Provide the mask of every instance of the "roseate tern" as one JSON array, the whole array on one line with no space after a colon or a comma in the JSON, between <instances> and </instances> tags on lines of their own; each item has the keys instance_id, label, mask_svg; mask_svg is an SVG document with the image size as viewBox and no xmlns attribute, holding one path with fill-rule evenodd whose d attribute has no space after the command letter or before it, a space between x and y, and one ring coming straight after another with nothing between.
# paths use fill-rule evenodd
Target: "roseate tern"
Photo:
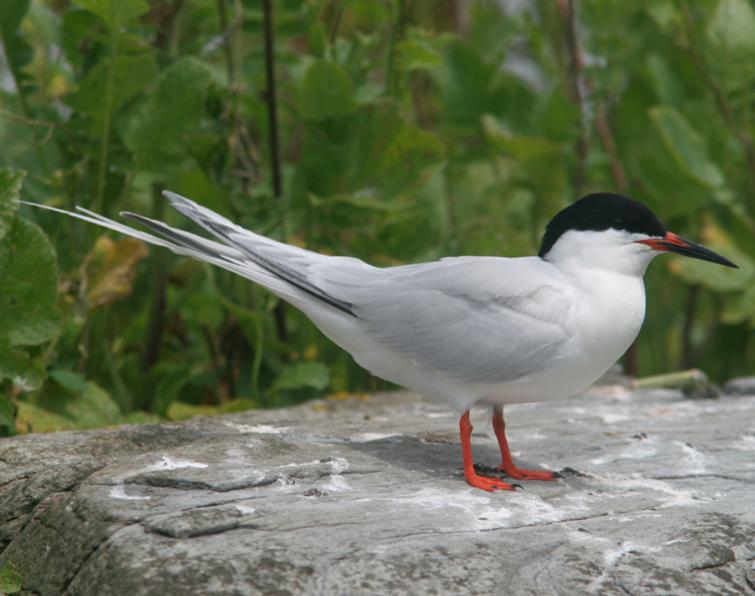
<instances>
[{"instance_id":1,"label":"roseate tern","mask_svg":"<svg viewBox=\"0 0 755 596\"><path fill-rule=\"evenodd\" d=\"M469 410L476 405L493 406L492 420L502 459L500 469L510 478L522 480L553 480L553 472L521 469L512 460L505 433L503 405L513 403L556 399L575 395L594 383L626 350L638 334L645 315L644 272L654 256L667 251L736 268L735 264L713 251L668 231L649 208L627 197L606 193L588 195L559 212L547 225L538 256L515 258L453 256L434 262L384 268L373 267L356 258L323 255L253 233L184 197L168 191L163 193L174 208L218 239L221 243L130 212L120 215L151 230L158 236L138 230L79 207L77 213L46 207L229 270L261 285L304 312L321 331L373 374L456 407L461 414L460 429L465 479L472 486L489 491L514 489L516 485L476 473L472 458Z\"/></svg>"}]
</instances>

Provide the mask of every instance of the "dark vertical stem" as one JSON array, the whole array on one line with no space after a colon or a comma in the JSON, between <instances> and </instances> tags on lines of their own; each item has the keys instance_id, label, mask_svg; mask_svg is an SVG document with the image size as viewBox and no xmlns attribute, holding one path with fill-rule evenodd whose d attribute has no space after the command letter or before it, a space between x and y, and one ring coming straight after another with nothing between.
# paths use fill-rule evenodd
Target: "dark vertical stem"
<instances>
[{"instance_id":1,"label":"dark vertical stem","mask_svg":"<svg viewBox=\"0 0 755 596\"><path fill-rule=\"evenodd\" d=\"M385 94L391 96L395 95L398 90L398 84L399 78L395 63L396 61L397 45L403 36L407 18L407 4L408 0L397 0L397 17L389 43L386 68L385 85Z\"/></svg>"},{"instance_id":2,"label":"dark vertical stem","mask_svg":"<svg viewBox=\"0 0 755 596\"><path fill-rule=\"evenodd\" d=\"M152 256L151 277L150 285L152 292L148 325L141 365L144 372L148 371L158 362L160 346L164 329L166 279L167 251L154 251ZM158 220L163 220L165 202L161 195L161 185L154 183L152 187L152 218Z\"/></svg>"},{"instance_id":3,"label":"dark vertical stem","mask_svg":"<svg viewBox=\"0 0 755 596\"><path fill-rule=\"evenodd\" d=\"M268 119L268 123L273 193L276 198L280 198L282 194L282 186L280 162L276 86L275 76L274 35L272 0L263 0L264 16L265 60L267 89L266 96Z\"/></svg>"},{"instance_id":4,"label":"dark vertical stem","mask_svg":"<svg viewBox=\"0 0 755 596\"><path fill-rule=\"evenodd\" d=\"M330 39L330 44L334 43L337 37L341 22L343 13L345 8L344 4L344 0L337 0L337 5L334 9L334 14L329 37Z\"/></svg>"},{"instance_id":5,"label":"dark vertical stem","mask_svg":"<svg viewBox=\"0 0 755 596\"><path fill-rule=\"evenodd\" d=\"M263 0L264 19L265 60L267 88L266 97L267 107L273 196L280 200L283 194L280 159L277 108L274 55L274 33L272 0ZM283 302L279 302L275 309L274 313L278 338L282 341L286 341L287 337L285 307ZM286 237L285 219L282 219L281 230L284 242Z\"/></svg>"}]
</instances>

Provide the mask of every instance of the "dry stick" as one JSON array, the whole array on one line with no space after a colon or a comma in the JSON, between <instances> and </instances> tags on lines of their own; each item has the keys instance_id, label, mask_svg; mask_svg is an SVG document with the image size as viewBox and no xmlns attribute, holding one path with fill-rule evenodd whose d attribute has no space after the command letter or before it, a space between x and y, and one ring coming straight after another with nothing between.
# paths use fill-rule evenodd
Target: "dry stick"
<instances>
[{"instance_id":1,"label":"dry stick","mask_svg":"<svg viewBox=\"0 0 755 596\"><path fill-rule=\"evenodd\" d=\"M274 36L272 0L263 0L264 20L265 62L266 68L267 90L265 95L267 106L269 138L271 157L271 168L273 192L274 197L281 200L283 195L279 146L276 90L274 60ZM287 338L285 306L283 302L279 302L274 311L278 339L285 342ZM286 238L285 220L282 219L281 228L282 240Z\"/></svg>"},{"instance_id":2,"label":"dry stick","mask_svg":"<svg viewBox=\"0 0 755 596\"><path fill-rule=\"evenodd\" d=\"M587 158L589 143L589 132L587 103L584 91L588 82L583 80L582 73L584 62L578 38L576 22L576 15L574 0L558 0L557 4L565 26L565 39L569 53L569 76L568 80L570 92L572 99L579 107L580 117L580 136L576 145L578 159L573 183L576 195L581 195L586 180Z\"/></svg>"}]
</instances>

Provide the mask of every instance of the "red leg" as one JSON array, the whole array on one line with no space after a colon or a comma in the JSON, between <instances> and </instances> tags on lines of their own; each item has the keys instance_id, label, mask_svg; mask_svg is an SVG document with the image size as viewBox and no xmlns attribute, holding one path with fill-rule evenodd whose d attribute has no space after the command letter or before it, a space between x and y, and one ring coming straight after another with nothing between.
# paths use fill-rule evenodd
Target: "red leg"
<instances>
[{"instance_id":1,"label":"red leg","mask_svg":"<svg viewBox=\"0 0 755 596\"><path fill-rule=\"evenodd\" d=\"M460 417L460 433L462 449L464 470L465 478L469 485L491 492L495 490L515 490L514 486L498 479L478 475L475 471L474 466L470 440L473 428L469 419L469 412L467 411Z\"/></svg>"},{"instance_id":2,"label":"red leg","mask_svg":"<svg viewBox=\"0 0 755 596\"><path fill-rule=\"evenodd\" d=\"M502 462L499 468L505 472L510 478L521 480L553 480L554 476L552 472L548 471L540 471L521 469L514 464L509 448L505 433L505 425L502 407L498 406L494 408L492 421L495 434L497 438L502 458Z\"/></svg>"}]
</instances>

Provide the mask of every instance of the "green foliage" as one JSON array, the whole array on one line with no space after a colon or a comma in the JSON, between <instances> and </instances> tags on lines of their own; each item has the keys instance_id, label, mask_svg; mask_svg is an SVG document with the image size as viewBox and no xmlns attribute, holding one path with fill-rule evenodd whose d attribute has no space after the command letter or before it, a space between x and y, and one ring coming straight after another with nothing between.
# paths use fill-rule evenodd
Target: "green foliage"
<instances>
[{"instance_id":1,"label":"green foliage","mask_svg":"<svg viewBox=\"0 0 755 596\"><path fill-rule=\"evenodd\" d=\"M89 11L99 16L105 23L109 29L114 30L121 28L128 22L142 14L148 10L148 5L146 0L76 0L76 4Z\"/></svg>"},{"instance_id":2,"label":"green foliage","mask_svg":"<svg viewBox=\"0 0 755 596\"><path fill-rule=\"evenodd\" d=\"M59 317L56 307L57 270L55 253L48 239L38 226L16 215L24 172L3 168L0 172L0 287L2 291L0 295L0 436L15 432L14 415L15 405L11 400L11 389L16 388L23 391L30 391L40 388L45 378L45 353L39 351L38 347L50 341L56 334L59 324Z\"/></svg>"},{"instance_id":3,"label":"green foliage","mask_svg":"<svg viewBox=\"0 0 755 596\"><path fill-rule=\"evenodd\" d=\"M347 116L355 110L356 104L354 99L353 86L348 74L337 64L321 60L313 62L307 69L303 79L301 94L301 103L302 115L305 119L318 121Z\"/></svg>"},{"instance_id":4,"label":"green foliage","mask_svg":"<svg viewBox=\"0 0 755 596\"><path fill-rule=\"evenodd\" d=\"M328 368L321 363L315 362L303 362L286 366L281 371L272 386L274 391L281 391L305 388L311 388L317 391L321 391L327 388L330 382L330 376Z\"/></svg>"},{"instance_id":5,"label":"green foliage","mask_svg":"<svg viewBox=\"0 0 755 596\"><path fill-rule=\"evenodd\" d=\"M13 594L21 591L23 584L23 578L16 568L10 560L6 560L0 567L0 593L7 594Z\"/></svg>"},{"instance_id":6,"label":"green foliage","mask_svg":"<svg viewBox=\"0 0 755 596\"><path fill-rule=\"evenodd\" d=\"M184 57L173 63L161 73L152 92L136 111L123 132L124 142L144 169L164 168L171 160L191 153L193 138L204 114L204 102L211 75L207 65L193 57Z\"/></svg>"},{"instance_id":7,"label":"green foliage","mask_svg":"<svg viewBox=\"0 0 755 596\"><path fill-rule=\"evenodd\" d=\"M647 202L675 232L705 241L741 265L739 272L676 258L653 265L648 276L648 322L639 343L640 372L648 374L695 364L717 378L753 372L755 313L755 9L751 0L661 1L581 0L576 28L584 65L571 65L567 19L554 2L534 2L505 14L494 1L450 2L283 0L275 3L275 66L282 197L274 197L264 23L261 3L195 0L169 4L139 0L5 0L0 3L0 34L8 72L0 91L0 164L14 168L0 170L0 432L77 428L198 415L294 403L328 392L358 391L382 387L291 308L286 308L284 334L275 298L239 278L47 212L19 212L20 169L28 170L23 198L56 206L82 206L111 216L124 208L186 226L158 197L163 187L185 194L254 230L320 251L353 255L381 266L431 259L451 254L532 255L548 217L579 195L595 190L622 190ZM59 252L59 274L50 242Z\"/></svg>"},{"instance_id":8,"label":"green foliage","mask_svg":"<svg viewBox=\"0 0 755 596\"><path fill-rule=\"evenodd\" d=\"M677 110L669 106L657 106L650 109L650 115L663 140L665 148L685 175L712 189L720 187L724 184L724 178L722 172L710 159L703 137Z\"/></svg>"}]
</instances>

